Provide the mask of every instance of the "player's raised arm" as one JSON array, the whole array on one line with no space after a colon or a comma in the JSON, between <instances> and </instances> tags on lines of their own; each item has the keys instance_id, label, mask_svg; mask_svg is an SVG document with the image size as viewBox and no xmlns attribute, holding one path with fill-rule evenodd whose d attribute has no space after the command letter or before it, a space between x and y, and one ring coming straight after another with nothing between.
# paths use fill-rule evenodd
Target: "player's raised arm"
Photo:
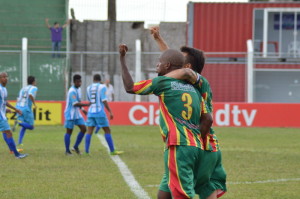
<instances>
[{"instance_id":1,"label":"player's raised arm","mask_svg":"<svg viewBox=\"0 0 300 199\"><path fill-rule=\"evenodd\" d=\"M128 51L128 47L124 44L120 44L119 47L120 58L122 73L122 77L124 86L127 93L134 93L133 89L134 87L134 82L128 70L127 63L126 65L126 60L125 55L126 57L126 52Z\"/></svg>"},{"instance_id":2,"label":"player's raised arm","mask_svg":"<svg viewBox=\"0 0 300 199\"><path fill-rule=\"evenodd\" d=\"M170 48L168 46L161 36L159 31L159 27L151 27L150 30L150 32L156 42L158 46L161 51L164 51Z\"/></svg>"}]
</instances>

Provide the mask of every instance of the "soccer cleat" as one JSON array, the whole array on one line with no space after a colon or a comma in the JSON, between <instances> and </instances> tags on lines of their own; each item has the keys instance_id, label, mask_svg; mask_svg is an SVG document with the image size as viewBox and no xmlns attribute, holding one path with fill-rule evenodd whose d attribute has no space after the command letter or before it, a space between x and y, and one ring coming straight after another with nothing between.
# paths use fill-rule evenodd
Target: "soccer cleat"
<instances>
[{"instance_id":1,"label":"soccer cleat","mask_svg":"<svg viewBox=\"0 0 300 199\"><path fill-rule=\"evenodd\" d=\"M118 151L114 150L116 151L110 152L110 155L119 155L124 153L124 151Z\"/></svg>"},{"instance_id":2,"label":"soccer cleat","mask_svg":"<svg viewBox=\"0 0 300 199\"><path fill-rule=\"evenodd\" d=\"M66 154L64 155L69 156L73 156L73 154L69 151L64 153Z\"/></svg>"},{"instance_id":3,"label":"soccer cleat","mask_svg":"<svg viewBox=\"0 0 300 199\"><path fill-rule=\"evenodd\" d=\"M81 155L81 153L78 147L76 149L74 146L71 150L75 152L79 155Z\"/></svg>"},{"instance_id":4,"label":"soccer cleat","mask_svg":"<svg viewBox=\"0 0 300 199\"><path fill-rule=\"evenodd\" d=\"M28 156L28 154L19 154L19 155L15 157L18 159L22 159Z\"/></svg>"},{"instance_id":5,"label":"soccer cleat","mask_svg":"<svg viewBox=\"0 0 300 199\"><path fill-rule=\"evenodd\" d=\"M17 149L18 152L22 152L24 150L22 149ZM14 152L12 151L10 151L10 154L14 154Z\"/></svg>"}]
</instances>

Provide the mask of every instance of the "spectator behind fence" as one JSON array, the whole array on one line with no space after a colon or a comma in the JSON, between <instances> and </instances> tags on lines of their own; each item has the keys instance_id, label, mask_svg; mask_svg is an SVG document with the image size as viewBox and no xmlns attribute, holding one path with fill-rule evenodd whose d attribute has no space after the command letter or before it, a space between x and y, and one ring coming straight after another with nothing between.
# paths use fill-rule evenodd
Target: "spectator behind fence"
<instances>
[{"instance_id":1,"label":"spectator behind fence","mask_svg":"<svg viewBox=\"0 0 300 199\"><path fill-rule=\"evenodd\" d=\"M105 84L105 85L107 89L106 93L107 99L108 102L115 101L114 98L114 88L112 84L110 84L110 80L108 79L106 79Z\"/></svg>"},{"instance_id":2,"label":"spectator behind fence","mask_svg":"<svg viewBox=\"0 0 300 199\"><path fill-rule=\"evenodd\" d=\"M52 49L53 53L52 52L52 57L55 58L55 54L57 57L61 57L60 56L59 52L61 47L62 35L63 29L69 25L70 24L70 20L68 20L61 28L60 25L58 22L54 22L54 26L52 28L49 24L49 21L47 17L45 20L46 27L47 26L51 32ZM56 51L57 53L57 54L55 53Z\"/></svg>"}]
</instances>

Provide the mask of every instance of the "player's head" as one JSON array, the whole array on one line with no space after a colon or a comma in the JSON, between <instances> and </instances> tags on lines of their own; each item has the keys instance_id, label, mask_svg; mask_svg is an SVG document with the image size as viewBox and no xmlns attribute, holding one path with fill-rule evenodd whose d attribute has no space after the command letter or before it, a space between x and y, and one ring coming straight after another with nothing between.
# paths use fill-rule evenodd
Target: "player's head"
<instances>
[{"instance_id":1,"label":"player's head","mask_svg":"<svg viewBox=\"0 0 300 199\"><path fill-rule=\"evenodd\" d=\"M33 76L28 76L27 81L28 85L36 85L35 77Z\"/></svg>"},{"instance_id":2,"label":"player's head","mask_svg":"<svg viewBox=\"0 0 300 199\"><path fill-rule=\"evenodd\" d=\"M57 28L61 25L57 22L54 22L54 27Z\"/></svg>"},{"instance_id":3,"label":"player's head","mask_svg":"<svg viewBox=\"0 0 300 199\"><path fill-rule=\"evenodd\" d=\"M184 57L181 52L178 51L173 49L169 49L165 51L164 51L159 58L159 62L157 65L156 71L158 74L158 76L162 76L169 72L174 70L177 69L182 68L184 61Z\"/></svg>"},{"instance_id":4,"label":"player's head","mask_svg":"<svg viewBox=\"0 0 300 199\"><path fill-rule=\"evenodd\" d=\"M197 72L201 74L202 71L204 67L205 61L205 57L203 51L193 48L184 46L180 48L180 49L184 56L185 56L184 67L187 67L192 69Z\"/></svg>"},{"instance_id":5,"label":"player's head","mask_svg":"<svg viewBox=\"0 0 300 199\"><path fill-rule=\"evenodd\" d=\"M75 87L78 88L81 86L82 81L81 80L81 76L77 74L76 73L73 77L73 82Z\"/></svg>"},{"instance_id":6,"label":"player's head","mask_svg":"<svg viewBox=\"0 0 300 199\"><path fill-rule=\"evenodd\" d=\"M109 85L110 83L110 79L106 79L105 82L106 85Z\"/></svg>"},{"instance_id":7,"label":"player's head","mask_svg":"<svg viewBox=\"0 0 300 199\"><path fill-rule=\"evenodd\" d=\"M96 82L100 82L101 81L101 77L100 74L95 74L93 77L93 81Z\"/></svg>"},{"instance_id":8,"label":"player's head","mask_svg":"<svg viewBox=\"0 0 300 199\"><path fill-rule=\"evenodd\" d=\"M6 86L6 85L8 81L8 74L5 72L0 72L0 84L1 82L2 86Z\"/></svg>"}]
</instances>

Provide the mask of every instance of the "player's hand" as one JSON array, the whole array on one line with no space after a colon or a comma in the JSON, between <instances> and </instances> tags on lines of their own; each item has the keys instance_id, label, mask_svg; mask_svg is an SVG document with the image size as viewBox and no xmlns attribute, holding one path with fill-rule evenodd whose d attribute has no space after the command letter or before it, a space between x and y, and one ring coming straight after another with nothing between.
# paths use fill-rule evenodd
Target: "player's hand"
<instances>
[{"instance_id":1,"label":"player's hand","mask_svg":"<svg viewBox=\"0 0 300 199\"><path fill-rule=\"evenodd\" d=\"M110 113L110 119L111 121L114 117L113 113L111 111Z\"/></svg>"},{"instance_id":2,"label":"player's hand","mask_svg":"<svg viewBox=\"0 0 300 199\"><path fill-rule=\"evenodd\" d=\"M48 22L50 20L47 18L45 18L45 21Z\"/></svg>"},{"instance_id":3,"label":"player's hand","mask_svg":"<svg viewBox=\"0 0 300 199\"><path fill-rule=\"evenodd\" d=\"M16 113L19 113L17 114L22 115L22 111L18 109L16 109Z\"/></svg>"},{"instance_id":4,"label":"player's hand","mask_svg":"<svg viewBox=\"0 0 300 199\"><path fill-rule=\"evenodd\" d=\"M12 113L12 110L10 109L6 109L6 113Z\"/></svg>"},{"instance_id":5,"label":"player's hand","mask_svg":"<svg viewBox=\"0 0 300 199\"><path fill-rule=\"evenodd\" d=\"M127 51L128 51L128 46L127 48L126 44L120 44L119 47L119 52L121 56L125 56Z\"/></svg>"},{"instance_id":6,"label":"player's hand","mask_svg":"<svg viewBox=\"0 0 300 199\"><path fill-rule=\"evenodd\" d=\"M157 26L152 27L150 28L150 32L154 39L156 39L160 38L159 29L159 27Z\"/></svg>"},{"instance_id":7,"label":"player's hand","mask_svg":"<svg viewBox=\"0 0 300 199\"><path fill-rule=\"evenodd\" d=\"M35 103L34 105L34 109L37 109L37 105Z\"/></svg>"}]
</instances>

